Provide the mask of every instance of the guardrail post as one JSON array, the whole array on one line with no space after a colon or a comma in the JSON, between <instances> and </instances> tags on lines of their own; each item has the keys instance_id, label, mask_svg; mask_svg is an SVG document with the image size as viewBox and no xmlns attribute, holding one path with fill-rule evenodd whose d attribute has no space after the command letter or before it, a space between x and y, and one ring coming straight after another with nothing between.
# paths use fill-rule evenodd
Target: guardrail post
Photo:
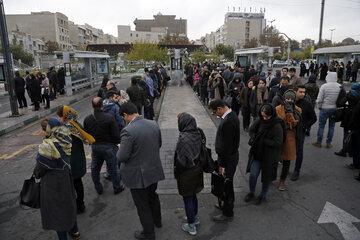
<instances>
[{"instance_id":1,"label":"guardrail post","mask_svg":"<svg viewBox=\"0 0 360 240\"><path fill-rule=\"evenodd\" d=\"M63 52L63 59L65 70L65 86L66 96L72 96L73 94L71 74L70 54L69 52Z\"/></svg>"}]
</instances>

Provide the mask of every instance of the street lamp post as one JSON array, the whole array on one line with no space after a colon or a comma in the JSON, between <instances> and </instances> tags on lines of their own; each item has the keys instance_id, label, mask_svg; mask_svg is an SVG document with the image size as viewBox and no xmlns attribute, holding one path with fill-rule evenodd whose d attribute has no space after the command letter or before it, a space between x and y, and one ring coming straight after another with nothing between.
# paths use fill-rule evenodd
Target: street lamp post
<instances>
[{"instance_id":1,"label":"street lamp post","mask_svg":"<svg viewBox=\"0 0 360 240\"><path fill-rule=\"evenodd\" d=\"M271 45L268 47L272 47L272 30L273 32L272 23L277 19L272 19L274 20L269 21L271 25L270 32L270 41L269 45ZM269 61L268 66L271 67L272 67L272 52L270 58L269 56ZM272 48L269 49L272 50Z\"/></svg>"},{"instance_id":2,"label":"street lamp post","mask_svg":"<svg viewBox=\"0 0 360 240\"><path fill-rule=\"evenodd\" d=\"M290 49L291 42L291 39L284 33L278 33L281 34L285 35L288 39L288 45L287 58L287 62L289 62L290 56L290 51L291 47Z\"/></svg>"},{"instance_id":3,"label":"street lamp post","mask_svg":"<svg viewBox=\"0 0 360 240\"><path fill-rule=\"evenodd\" d=\"M16 97L14 89L13 72L12 59L10 50L9 46L9 42L6 23L5 16L3 1L4 0L0 0L0 22L1 42L4 55L5 65L6 68L5 75L8 85L8 89L10 101L10 104L12 116L19 116L18 105L17 107Z\"/></svg>"},{"instance_id":4,"label":"street lamp post","mask_svg":"<svg viewBox=\"0 0 360 240\"><path fill-rule=\"evenodd\" d=\"M332 42L333 31L337 29L335 28L331 29L329 29L331 32L331 44Z\"/></svg>"}]
</instances>

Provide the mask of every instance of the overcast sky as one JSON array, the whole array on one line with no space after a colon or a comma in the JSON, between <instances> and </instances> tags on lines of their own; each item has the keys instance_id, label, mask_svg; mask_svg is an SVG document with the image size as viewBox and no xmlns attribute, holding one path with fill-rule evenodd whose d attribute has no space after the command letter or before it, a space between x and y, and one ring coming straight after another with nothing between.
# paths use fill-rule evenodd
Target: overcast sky
<instances>
[{"instance_id":1,"label":"overcast sky","mask_svg":"<svg viewBox=\"0 0 360 240\"><path fill-rule=\"evenodd\" d=\"M119 0L37 0L4 0L5 14L28 14L32 11L42 11L61 12L77 24L87 23L117 37L117 25L131 25L133 31L135 18L142 19L152 19L154 15L160 12L164 15L172 14L188 20L188 39L195 40L208 33L214 31L223 24L225 15L228 10L233 11L233 7L239 12L239 6L242 13L246 7L246 12L250 12L250 7L258 13L262 7L266 9L265 18L269 21L276 19L273 23L280 31L285 33L291 38L300 41L305 38L311 38L318 42L319 34L321 0L210 0L206 1L182 0L133 0L129 1ZM360 41L360 0L325 0L324 22L323 29L323 38L330 39L330 29L334 29L333 34L333 41L338 42L349 36Z\"/></svg>"}]
</instances>

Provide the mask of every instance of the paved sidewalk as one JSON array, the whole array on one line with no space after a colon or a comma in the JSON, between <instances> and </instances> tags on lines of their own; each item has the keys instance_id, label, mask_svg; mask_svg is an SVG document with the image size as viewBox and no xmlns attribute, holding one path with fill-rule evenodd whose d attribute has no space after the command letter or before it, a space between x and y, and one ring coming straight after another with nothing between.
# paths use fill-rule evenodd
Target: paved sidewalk
<instances>
[{"instance_id":1,"label":"paved sidewalk","mask_svg":"<svg viewBox=\"0 0 360 240\"><path fill-rule=\"evenodd\" d=\"M202 128L207 138L207 146L212 149L213 158L216 160L217 156L215 152L214 147L216 132L216 127L209 115L193 91L188 84L183 84L181 87L170 85L166 89L164 98L162 104L160 115L158 121L162 134L162 142L163 144L161 148L160 155L165 174L165 180L158 183L158 194L178 194L177 187L173 172L174 153L178 137L178 124L177 115L181 112L186 112L195 117L198 127ZM210 174L204 174L204 183L205 187L202 193L209 193L211 189ZM235 176L234 184L235 188L235 192L241 192L243 186L240 185L241 181L244 185L244 180L240 181L239 171Z\"/></svg>"}]
</instances>

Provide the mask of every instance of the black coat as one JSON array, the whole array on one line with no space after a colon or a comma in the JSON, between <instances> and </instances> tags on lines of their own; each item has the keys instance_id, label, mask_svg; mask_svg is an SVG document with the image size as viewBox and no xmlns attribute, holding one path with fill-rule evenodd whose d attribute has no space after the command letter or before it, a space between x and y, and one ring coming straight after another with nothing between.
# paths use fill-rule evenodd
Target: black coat
<instances>
[{"instance_id":1,"label":"black coat","mask_svg":"<svg viewBox=\"0 0 360 240\"><path fill-rule=\"evenodd\" d=\"M304 130L309 128L310 127L317 121L317 117L312 105L309 101L304 98L304 99L296 101L296 105L302 109L302 114L301 112L302 120L302 126Z\"/></svg>"},{"instance_id":2,"label":"black coat","mask_svg":"<svg viewBox=\"0 0 360 240\"><path fill-rule=\"evenodd\" d=\"M25 80L21 77L16 77L14 78L15 86L15 92L18 93L24 93L25 91Z\"/></svg>"},{"instance_id":3,"label":"black coat","mask_svg":"<svg viewBox=\"0 0 360 240\"><path fill-rule=\"evenodd\" d=\"M37 178L41 178L41 187L40 194L42 227L46 230L65 231L67 232L71 230L75 223L76 219L76 210L75 195L72 176L68 167L65 167L64 171L52 170L47 170L38 163L37 164L33 172Z\"/></svg>"},{"instance_id":4,"label":"black coat","mask_svg":"<svg viewBox=\"0 0 360 240\"><path fill-rule=\"evenodd\" d=\"M254 158L250 157L247 166L246 172L250 172L251 165L254 160L257 160L261 162L261 173L262 171L261 180L264 183L268 183L277 179L277 169L279 160L283 145L283 137L284 139L283 131L283 127L280 119L277 117L272 126L265 130L264 129L264 122L260 116L254 123L250 128L249 133L251 139L255 139L256 135L263 131L254 142L251 148L258 149L254 151L261 151L260 155L255 153Z\"/></svg>"},{"instance_id":5,"label":"black coat","mask_svg":"<svg viewBox=\"0 0 360 240\"><path fill-rule=\"evenodd\" d=\"M41 101L41 88L40 84L41 84L40 80L36 79L37 78L33 78L29 80L29 90L31 94L31 100L32 102Z\"/></svg>"},{"instance_id":6,"label":"black coat","mask_svg":"<svg viewBox=\"0 0 360 240\"><path fill-rule=\"evenodd\" d=\"M339 125L345 129L345 130L349 130L350 129L349 125L354 111L355 106L359 103L360 99L360 97L357 97L353 96L349 91L341 100L339 103L340 106L345 107L345 113L341 122L341 125Z\"/></svg>"}]
</instances>

